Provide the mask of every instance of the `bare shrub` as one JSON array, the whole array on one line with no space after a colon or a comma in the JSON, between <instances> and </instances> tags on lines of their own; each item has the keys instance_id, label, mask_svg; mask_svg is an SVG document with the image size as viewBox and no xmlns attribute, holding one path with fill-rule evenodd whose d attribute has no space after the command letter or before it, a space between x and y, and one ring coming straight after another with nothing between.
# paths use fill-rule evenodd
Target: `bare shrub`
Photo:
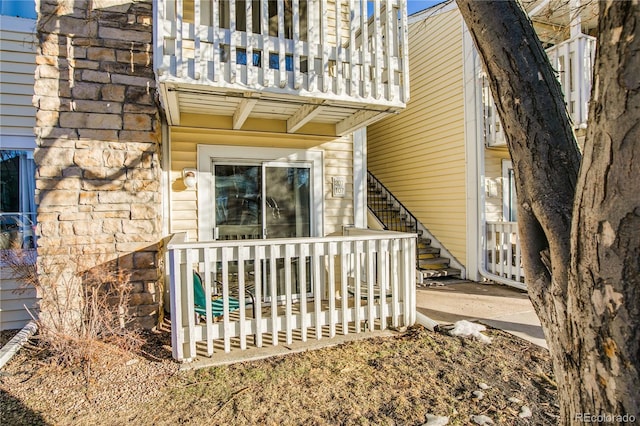
<instances>
[{"instance_id":1,"label":"bare shrub","mask_svg":"<svg viewBox=\"0 0 640 426\"><path fill-rule=\"evenodd\" d=\"M44 345L57 363L64 365L82 364L88 367L94 361L108 362L110 357L116 359L125 351L138 351L143 343L138 329L131 327L132 318L129 312L129 303L132 287L129 273L116 267L115 262L101 262L98 256L55 256L37 257L35 250L12 249L0 251L0 261L11 269L23 286L35 288L40 300L40 314L31 313L38 324L40 343Z\"/></svg>"}]
</instances>

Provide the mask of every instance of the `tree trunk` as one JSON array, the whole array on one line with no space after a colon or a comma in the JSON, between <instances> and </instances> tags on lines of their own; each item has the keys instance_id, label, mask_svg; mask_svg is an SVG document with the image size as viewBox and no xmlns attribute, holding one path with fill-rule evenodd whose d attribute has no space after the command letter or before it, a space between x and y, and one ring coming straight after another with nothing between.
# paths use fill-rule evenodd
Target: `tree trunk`
<instances>
[{"instance_id":1,"label":"tree trunk","mask_svg":"<svg viewBox=\"0 0 640 426\"><path fill-rule=\"evenodd\" d=\"M583 165L565 106L561 89L529 19L517 2L457 0L461 12L474 40L485 68L513 162L519 203L518 218L529 295L541 321L553 360L561 407L561 424L574 424L588 414L614 416L628 414L639 418L640 320L640 190L633 182L640 174L640 24L637 2L601 2L596 68Z\"/></svg>"}]
</instances>

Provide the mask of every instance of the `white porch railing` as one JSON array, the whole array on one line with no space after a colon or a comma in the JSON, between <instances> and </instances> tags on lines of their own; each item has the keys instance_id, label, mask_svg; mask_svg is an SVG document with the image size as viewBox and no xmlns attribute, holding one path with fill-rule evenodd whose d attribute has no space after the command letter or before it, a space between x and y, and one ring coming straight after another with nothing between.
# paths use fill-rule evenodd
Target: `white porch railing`
<instances>
[{"instance_id":1,"label":"white porch railing","mask_svg":"<svg viewBox=\"0 0 640 426\"><path fill-rule=\"evenodd\" d=\"M332 0L251 1L159 0L156 9L156 48L154 54L160 82L202 84L228 90L255 91L404 107L409 97L408 72L408 33L406 0Z\"/></svg>"},{"instance_id":2,"label":"white porch railing","mask_svg":"<svg viewBox=\"0 0 640 426\"><path fill-rule=\"evenodd\" d=\"M183 234L176 234L167 246L170 272L171 323L173 356L178 360L189 361L196 357L196 346L209 357L223 353L268 345L291 344L294 339L305 342L310 338L320 339L361 332L363 326L370 330L412 325L415 321L415 235L395 232L376 232L351 229L348 236L290 239L188 242ZM194 307L194 292L193 271L198 271L202 277L207 301L212 299L216 286L223 299L222 320L213 321L210 303L203 318L197 316ZM241 308L250 300L244 291L251 288L255 306L230 313L228 300L233 288Z\"/></svg>"},{"instance_id":3,"label":"white porch railing","mask_svg":"<svg viewBox=\"0 0 640 426\"><path fill-rule=\"evenodd\" d=\"M588 106L590 97L595 56L596 38L582 34L579 36L558 44L546 50L552 66L558 73L558 78L563 89L566 105L575 127L585 127L587 122Z\"/></svg>"},{"instance_id":4,"label":"white porch railing","mask_svg":"<svg viewBox=\"0 0 640 426\"><path fill-rule=\"evenodd\" d=\"M517 287L522 287L525 278L522 264L521 247L519 238L517 222L486 222L486 233L485 258L488 272L501 278L513 281Z\"/></svg>"},{"instance_id":5,"label":"white porch railing","mask_svg":"<svg viewBox=\"0 0 640 426\"><path fill-rule=\"evenodd\" d=\"M558 44L546 50L552 67L556 70L562 87L568 112L575 128L584 128L587 122L588 108L592 84L593 67L595 55L596 38L582 34L581 35ZM486 78L482 76L482 99L484 111L484 127L485 141L488 146L505 146L506 142L502 128Z\"/></svg>"}]
</instances>

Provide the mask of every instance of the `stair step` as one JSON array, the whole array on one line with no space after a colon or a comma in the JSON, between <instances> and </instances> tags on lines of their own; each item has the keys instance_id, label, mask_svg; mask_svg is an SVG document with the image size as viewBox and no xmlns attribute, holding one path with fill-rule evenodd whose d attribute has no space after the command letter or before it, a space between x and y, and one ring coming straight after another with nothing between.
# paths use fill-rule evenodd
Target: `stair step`
<instances>
[{"instance_id":1,"label":"stair step","mask_svg":"<svg viewBox=\"0 0 640 426\"><path fill-rule=\"evenodd\" d=\"M440 252L440 248L435 247L428 245L429 246L419 247L417 249L418 253L421 254L427 254L425 253L434 254L439 254Z\"/></svg>"},{"instance_id":2,"label":"stair step","mask_svg":"<svg viewBox=\"0 0 640 426\"><path fill-rule=\"evenodd\" d=\"M461 270L454 268L444 268L442 269L419 269L419 273L420 272L424 278L434 278L448 276L458 276L461 274Z\"/></svg>"},{"instance_id":3,"label":"stair step","mask_svg":"<svg viewBox=\"0 0 640 426\"><path fill-rule=\"evenodd\" d=\"M420 268L427 267L433 269L438 269L447 268L450 262L450 259L441 257L432 257L434 258L422 259L417 260Z\"/></svg>"},{"instance_id":4,"label":"stair step","mask_svg":"<svg viewBox=\"0 0 640 426\"><path fill-rule=\"evenodd\" d=\"M417 247L420 248L424 248L431 247L431 239L427 238L420 237L418 238Z\"/></svg>"}]
</instances>

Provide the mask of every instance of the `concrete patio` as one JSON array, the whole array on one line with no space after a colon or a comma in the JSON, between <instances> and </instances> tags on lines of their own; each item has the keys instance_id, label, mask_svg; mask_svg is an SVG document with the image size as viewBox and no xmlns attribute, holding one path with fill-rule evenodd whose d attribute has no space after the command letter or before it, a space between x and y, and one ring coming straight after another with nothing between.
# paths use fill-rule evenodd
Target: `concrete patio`
<instances>
[{"instance_id":1,"label":"concrete patio","mask_svg":"<svg viewBox=\"0 0 640 426\"><path fill-rule=\"evenodd\" d=\"M426 287L418 287L416 294L417 311L442 324L447 324L462 320L477 321L488 326L503 330L547 349L543 332L536 314L526 292L502 285L481 283L459 280L440 280L437 284Z\"/></svg>"}]
</instances>

